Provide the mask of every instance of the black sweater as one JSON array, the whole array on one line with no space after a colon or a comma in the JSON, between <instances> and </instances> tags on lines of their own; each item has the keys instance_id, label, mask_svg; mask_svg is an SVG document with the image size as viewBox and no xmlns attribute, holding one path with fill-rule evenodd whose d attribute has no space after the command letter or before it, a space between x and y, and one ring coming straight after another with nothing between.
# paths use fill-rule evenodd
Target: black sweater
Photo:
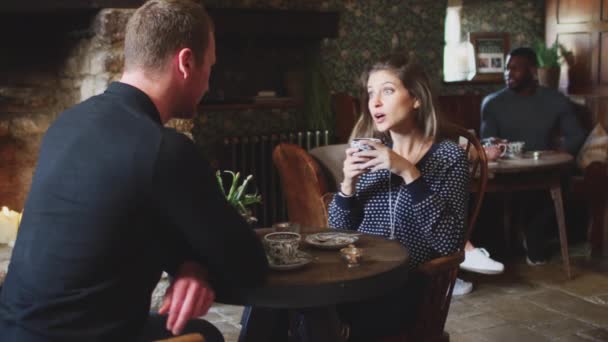
<instances>
[{"instance_id":1,"label":"black sweater","mask_svg":"<svg viewBox=\"0 0 608 342\"><path fill-rule=\"evenodd\" d=\"M268 268L263 248L253 232L225 200L217 185L211 167L198 153L193 143L181 134L162 126L158 111L147 95L132 86L113 82L105 93L91 98L61 114L45 135L9 269L0 297L0 341L112 341L131 340L140 333L148 314L151 294L163 270L173 273L184 260L195 260L208 267L215 290L256 286L263 280Z\"/></svg>"}]
</instances>

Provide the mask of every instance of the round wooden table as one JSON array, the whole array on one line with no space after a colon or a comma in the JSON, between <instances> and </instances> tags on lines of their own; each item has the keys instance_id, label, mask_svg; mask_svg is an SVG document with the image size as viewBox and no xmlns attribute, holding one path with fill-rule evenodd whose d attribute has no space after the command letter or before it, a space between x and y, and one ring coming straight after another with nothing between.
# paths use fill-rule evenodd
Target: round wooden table
<instances>
[{"instance_id":1,"label":"round wooden table","mask_svg":"<svg viewBox=\"0 0 608 342\"><path fill-rule=\"evenodd\" d=\"M568 153L553 151L543 151L538 159L535 159L529 156L521 158L501 159L495 162L489 162L488 164L489 172L496 174L531 172L551 170L569 165L573 162L573 157Z\"/></svg>"},{"instance_id":2,"label":"round wooden table","mask_svg":"<svg viewBox=\"0 0 608 342\"><path fill-rule=\"evenodd\" d=\"M304 340L315 341L340 341L339 329L335 305L346 302L363 300L394 289L405 284L407 280L409 255L405 247L397 241L362 233L355 245L364 249L364 256L359 266L349 268L341 258L339 250L322 250L301 242L301 250L311 254L314 258L312 262L302 268L288 271L279 271L271 270L265 285L241 295L237 298L220 300L226 303L250 306L244 311L243 327L239 341L268 341L272 340L268 332L276 328L277 314L293 318L295 314L305 317L308 326L298 330L306 329ZM262 235L270 231L259 229L257 234ZM289 326L295 326L292 321Z\"/></svg>"},{"instance_id":3,"label":"round wooden table","mask_svg":"<svg viewBox=\"0 0 608 342\"><path fill-rule=\"evenodd\" d=\"M559 232L562 258L564 268L567 278L571 279L571 270L570 266L562 194L561 178L565 170L571 167L573 163L573 157L568 153L553 151L544 151L538 160L530 157L506 159L488 163L489 173L487 192L497 192L504 193L504 214L503 219L505 242L509 249L511 218L511 194L515 192L534 190L548 190L553 200Z\"/></svg>"}]
</instances>

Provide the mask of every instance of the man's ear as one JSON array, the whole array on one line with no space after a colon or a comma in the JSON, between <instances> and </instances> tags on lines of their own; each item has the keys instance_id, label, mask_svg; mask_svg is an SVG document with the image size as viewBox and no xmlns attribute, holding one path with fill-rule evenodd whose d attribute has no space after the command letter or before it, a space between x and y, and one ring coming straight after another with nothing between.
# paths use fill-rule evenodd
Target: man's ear
<instances>
[{"instance_id":1,"label":"man's ear","mask_svg":"<svg viewBox=\"0 0 608 342\"><path fill-rule=\"evenodd\" d=\"M177 58L177 67L181 78L185 79L191 76L192 70L194 66L193 54L190 48L183 48L178 51Z\"/></svg>"}]
</instances>

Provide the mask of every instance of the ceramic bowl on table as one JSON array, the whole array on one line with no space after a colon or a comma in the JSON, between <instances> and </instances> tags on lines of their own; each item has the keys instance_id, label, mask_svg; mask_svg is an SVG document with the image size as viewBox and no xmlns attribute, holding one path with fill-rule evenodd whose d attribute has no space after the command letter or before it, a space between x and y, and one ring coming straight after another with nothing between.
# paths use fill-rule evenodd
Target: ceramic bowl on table
<instances>
[{"instance_id":1,"label":"ceramic bowl on table","mask_svg":"<svg viewBox=\"0 0 608 342\"><path fill-rule=\"evenodd\" d=\"M323 249L333 249L333 250L342 248L354 243L359 240L359 233L339 232L320 232L322 233L311 234L305 237L305 242L308 244L315 247Z\"/></svg>"}]
</instances>

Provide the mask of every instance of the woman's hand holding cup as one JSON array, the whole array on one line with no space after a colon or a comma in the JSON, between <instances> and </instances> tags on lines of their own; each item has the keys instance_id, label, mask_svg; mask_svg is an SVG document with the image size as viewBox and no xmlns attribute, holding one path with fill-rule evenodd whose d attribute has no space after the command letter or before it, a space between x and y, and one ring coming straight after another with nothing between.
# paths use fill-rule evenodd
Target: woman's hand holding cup
<instances>
[{"instance_id":1,"label":"woman's hand holding cup","mask_svg":"<svg viewBox=\"0 0 608 342\"><path fill-rule=\"evenodd\" d=\"M357 153L359 152L374 149L375 147L371 144L375 142L382 145L381 140L374 138L356 138L351 141L350 146L346 151L346 157L343 168L344 180L340 186L340 191L345 195L349 196L354 193L356 181L361 174L369 171L369 169L361 168L361 165L369 161L370 157L363 157Z\"/></svg>"},{"instance_id":2,"label":"woman's hand holding cup","mask_svg":"<svg viewBox=\"0 0 608 342\"><path fill-rule=\"evenodd\" d=\"M504 155L507 149L507 145L505 144L495 144L491 145L488 145L484 146L484 148L488 161L495 161Z\"/></svg>"},{"instance_id":3,"label":"woman's hand holding cup","mask_svg":"<svg viewBox=\"0 0 608 342\"><path fill-rule=\"evenodd\" d=\"M369 170L359 167L370 159L368 158L355 155L361 150L357 148L351 147L346 150L346 158L343 164L343 169L344 179L340 187L341 187L340 191L345 195L349 196L353 194L356 182L359 176Z\"/></svg>"},{"instance_id":4,"label":"woman's hand holding cup","mask_svg":"<svg viewBox=\"0 0 608 342\"><path fill-rule=\"evenodd\" d=\"M407 184L411 182L420 176L420 173L413 163L401 156L385 145L377 142L372 141L368 144L374 148L372 149L358 152L357 155L369 159L365 163L358 166L366 170L375 171L385 169L402 177Z\"/></svg>"}]
</instances>

